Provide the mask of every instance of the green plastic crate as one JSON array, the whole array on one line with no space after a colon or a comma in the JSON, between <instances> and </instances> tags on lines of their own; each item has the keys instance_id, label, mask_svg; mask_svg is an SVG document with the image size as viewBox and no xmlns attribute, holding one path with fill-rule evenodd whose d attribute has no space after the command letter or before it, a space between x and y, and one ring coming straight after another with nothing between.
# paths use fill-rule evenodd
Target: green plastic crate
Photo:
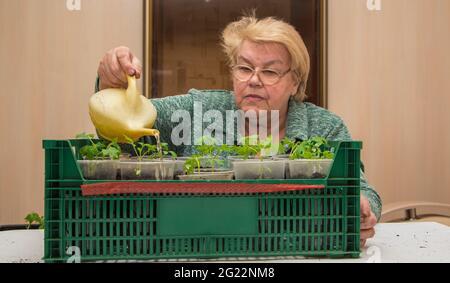
<instances>
[{"instance_id":1,"label":"green plastic crate","mask_svg":"<svg viewBox=\"0 0 450 283\"><path fill-rule=\"evenodd\" d=\"M82 197L80 185L103 182L83 179L76 161L79 156L78 150L87 142L82 140L46 140L42 142L45 150L45 249L44 261L49 262L63 262L72 257L65 252L71 247L79 247L82 261L127 260L144 260L186 258L264 257L281 256L334 257L360 257L360 160L361 142L331 142L338 149L330 172L326 179L314 180L290 180L224 181L233 183L296 184L315 184L324 185L325 189L288 192L229 195L190 195L138 194ZM187 182L183 181L163 181L168 182Z\"/></svg>"}]
</instances>

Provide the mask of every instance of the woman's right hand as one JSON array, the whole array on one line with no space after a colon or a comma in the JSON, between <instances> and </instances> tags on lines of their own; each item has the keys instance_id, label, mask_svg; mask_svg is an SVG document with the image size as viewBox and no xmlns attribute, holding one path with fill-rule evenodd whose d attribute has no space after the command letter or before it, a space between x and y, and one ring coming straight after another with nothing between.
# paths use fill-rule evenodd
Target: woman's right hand
<instances>
[{"instance_id":1,"label":"woman's right hand","mask_svg":"<svg viewBox=\"0 0 450 283\"><path fill-rule=\"evenodd\" d=\"M133 55L128 47L121 46L113 49L107 52L100 62L98 69L98 75L100 79L100 90L111 88L127 88L127 75L134 76L138 79L141 77L142 71L142 65L139 59Z\"/></svg>"}]
</instances>

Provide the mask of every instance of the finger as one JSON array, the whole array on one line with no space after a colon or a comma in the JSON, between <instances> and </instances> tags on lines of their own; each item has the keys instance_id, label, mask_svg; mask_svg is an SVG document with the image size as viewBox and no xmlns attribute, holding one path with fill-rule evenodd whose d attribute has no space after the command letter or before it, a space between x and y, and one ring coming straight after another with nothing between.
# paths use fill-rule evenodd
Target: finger
<instances>
[{"instance_id":1,"label":"finger","mask_svg":"<svg viewBox=\"0 0 450 283\"><path fill-rule=\"evenodd\" d=\"M368 241L365 240L360 240L360 248L364 248L366 246L366 242Z\"/></svg>"},{"instance_id":2,"label":"finger","mask_svg":"<svg viewBox=\"0 0 450 283\"><path fill-rule=\"evenodd\" d=\"M360 233L360 239L362 240L366 240L374 237L375 235L375 229L371 228L373 229L361 230Z\"/></svg>"},{"instance_id":3,"label":"finger","mask_svg":"<svg viewBox=\"0 0 450 283\"><path fill-rule=\"evenodd\" d=\"M113 56L111 58L111 62L109 66L111 73L115 78L121 85L125 85L127 84L127 80L125 72L122 68L120 64L116 55L114 53Z\"/></svg>"},{"instance_id":4,"label":"finger","mask_svg":"<svg viewBox=\"0 0 450 283\"><path fill-rule=\"evenodd\" d=\"M116 87L114 86L120 85L122 84L121 80L115 75L113 70L111 66L112 64L112 59L111 59L106 63L104 64L105 74L106 79L109 81L110 85Z\"/></svg>"},{"instance_id":5,"label":"finger","mask_svg":"<svg viewBox=\"0 0 450 283\"><path fill-rule=\"evenodd\" d=\"M140 78L142 74L142 65L139 59L136 57L132 55L132 63L134 67L136 72L135 75L137 79L141 79Z\"/></svg>"},{"instance_id":6,"label":"finger","mask_svg":"<svg viewBox=\"0 0 450 283\"><path fill-rule=\"evenodd\" d=\"M109 88L122 88L122 87L112 82L105 76L104 76L100 78L100 90L101 90Z\"/></svg>"},{"instance_id":7,"label":"finger","mask_svg":"<svg viewBox=\"0 0 450 283\"><path fill-rule=\"evenodd\" d=\"M115 78L111 73L111 71L109 67L110 63L108 58L106 58L100 63L101 65L101 79L105 85L111 86L112 87L116 85L117 83Z\"/></svg>"},{"instance_id":8,"label":"finger","mask_svg":"<svg viewBox=\"0 0 450 283\"><path fill-rule=\"evenodd\" d=\"M131 58L130 53L128 50L124 49L119 49L116 53L116 55L120 65L121 65L122 70L130 76L136 75L135 74L135 68L133 67Z\"/></svg>"},{"instance_id":9,"label":"finger","mask_svg":"<svg viewBox=\"0 0 450 283\"><path fill-rule=\"evenodd\" d=\"M368 201L366 197L362 196L361 197L360 203L361 213L361 217L369 217L371 212L371 209Z\"/></svg>"},{"instance_id":10,"label":"finger","mask_svg":"<svg viewBox=\"0 0 450 283\"><path fill-rule=\"evenodd\" d=\"M100 68L99 69L98 73L100 80L100 87L101 89L110 88L119 88L122 87L115 82L111 80L110 76L107 75L108 71L105 71L105 67L103 66ZM103 62L102 65L104 65Z\"/></svg>"},{"instance_id":11,"label":"finger","mask_svg":"<svg viewBox=\"0 0 450 283\"><path fill-rule=\"evenodd\" d=\"M374 227L377 223L377 220L374 214L372 212L370 216L370 217L363 218L363 222L360 223L360 228L363 229L370 229Z\"/></svg>"}]
</instances>

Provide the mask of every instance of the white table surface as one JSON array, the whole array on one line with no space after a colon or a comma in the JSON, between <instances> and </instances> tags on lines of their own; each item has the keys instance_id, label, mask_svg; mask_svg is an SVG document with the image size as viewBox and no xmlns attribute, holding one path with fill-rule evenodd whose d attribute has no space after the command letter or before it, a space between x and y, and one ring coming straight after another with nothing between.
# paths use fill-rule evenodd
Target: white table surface
<instances>
[{"instance_id":1,"label":"white table surface","mask_svg":"<svg viewBox=\"0 0 450 283\"><path fill-rule=\"evenodd\" d=\"M366 248L362 251L361 258L357 259L318 259L294 257L251 259L234 258L225 260L217 260L213 262L239 262L282 263L321 262L355 262L359 263L382 262L445 262L450 263L450 227L435 223L430 222L426 223L377 224L376 228L376 235L373 239L369 240ZM0 232L0 263L9 262L43 262L42 259L44 251L44 238L43 231L35 231L14 231ZM191 262L197 260L181 260L181 262ZM172 262L170 259L163 262Z\"/></svg>"}]
</instances>

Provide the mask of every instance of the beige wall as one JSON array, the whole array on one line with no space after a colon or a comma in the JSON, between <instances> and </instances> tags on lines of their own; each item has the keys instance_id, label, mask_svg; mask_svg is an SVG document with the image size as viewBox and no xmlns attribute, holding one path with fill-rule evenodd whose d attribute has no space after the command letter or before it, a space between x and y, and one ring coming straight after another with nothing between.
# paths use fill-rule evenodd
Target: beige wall
<instances>
[{"instance_id":1,"label":"beige wall","mask_svg":"<svg viewBox=\"0 0 450 283\"><path fill-rule=\"evenodd\" d=\"M345 119L354 137L364 141L363 155L369 180L381 194L386 204L401 201L430 201L450 204L450 54L450 0L382 0L382 11L368 12L365 0L350 0L340 1L330 0L329 16L329 108Z\"/></svg>"},{"instance_id":2,"label":"beige wall","mask_svg":"<svg viewBox=\"0 0 450 283\"><path fill-rule=\"evenodd\" d=\"M0 73L1 98L0 111L0 154L3 158L0 173L0 224L22 223L25 215L34 210L43 214L44 181L42 139L59 139L72 137L77 133L84 131L92 132L87 105L89 95L93 93L93 88L98 63L103 54L112 47L126 44L133 49L138 57L142 59L143 45L143 5L141 0L82 0L81 11L69 12L66 8L66 0L0 0L0 32L1 36L0 59L1 64Z\"/></svg>"},{"instance_id":3,"label":"beige wall","mask_svg":"<svg viewBox=\"0 0 450 283\"><path fill-rule=\"evenodd\" d=\"M450 203L450 135L450 55L450 0L383 0L383 10L379 12L368 12L364 0L330 0L329 47L329 107L345 119L354 137L364 141L363 156L370 181L381 194L386 203L411 200L423 200ZM80 131L92 131L87 110L87 99L92 92L98 61L106 50L119 45L128 45L142 59L142 0L83 0L81 12L67 12L64 0L0 0L0 63L1 102L0 107L0 153L3 163L0 172L0 224L22 223L24 215L33 210L43 213L43 153L40 140L72 137Z\"/></svg>"}]
</instances>

